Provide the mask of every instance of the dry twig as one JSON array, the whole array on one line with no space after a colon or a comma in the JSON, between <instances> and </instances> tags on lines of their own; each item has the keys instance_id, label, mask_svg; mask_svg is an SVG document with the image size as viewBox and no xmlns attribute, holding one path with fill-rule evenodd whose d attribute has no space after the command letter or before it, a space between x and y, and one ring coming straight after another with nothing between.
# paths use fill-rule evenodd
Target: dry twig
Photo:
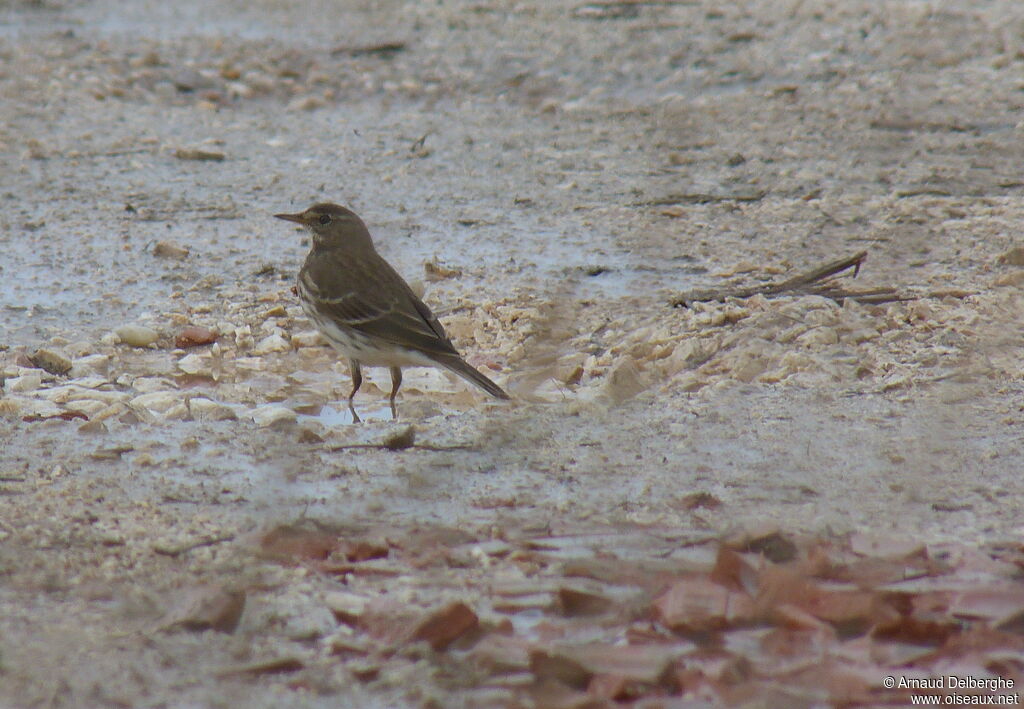
<instances>
[{"instance_id":1,"label":"dry twig","mask_svg":"<svg viewBox=\"0 0 1024 709\"><path fill-rule=\"evenodd\" d=\"M837 281L841 272L853 268L853 278L857 275L868 254L865 250L851 256L831 262L781 282L746 287L694 290L675 296L670 303L676 307L688 307L690 303L715 301L722 302L729 298L748 298L758 294L767 297L786 295L817 295L829 298L841 303L848 298L865 304L877 304L915 299L917 296L901 294L893 288L882 288L855 290L841 287Z\"/></svg>"}]
</instances>

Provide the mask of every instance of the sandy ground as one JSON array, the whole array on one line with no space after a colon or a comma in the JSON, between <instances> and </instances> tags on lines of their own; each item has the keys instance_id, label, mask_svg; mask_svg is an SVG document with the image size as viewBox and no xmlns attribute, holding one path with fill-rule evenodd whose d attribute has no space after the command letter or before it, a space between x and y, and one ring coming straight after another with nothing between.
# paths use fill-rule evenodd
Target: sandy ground
<instances>
[{"instance_id":1,"label":"sandy ground","mask_svg":"<svg viewBox=\"0 0 1024 709\"><path fill-rule=\"evenodd\" d=\"M145 2L7 2L0 5L0 298L4 420L0 428L0 698L2 706L481 706L471 680L447 681L429 658L407 656L402 669L371 676L326 660L336 625L321 598L337 581L257 553L265 530L299 521L402 540L429 530L460 530L460 544L548 536L579 537L578 553L663 554L674 542L773 527L822 535L855 532L977 545L1021 542L1022 253L1017 252L1022 213L1024 12L1013 2L671 3L382 2ZM366 385L358 400L365 424L352 426L343 414L347 371L314 337L289 288L307 247L306 237L270 216L321 200L344 202L364 217L387 258L421 287L462 351L516 396L510 405L486 402L462 383L429 371L408 373L397 422L390 422L380 389ZM921 299L876 307L801 297L671 307L680 290L771 280L862 249L870 255L854 286L898 288ZM177 631L183 597L206 586L248 588L245 611L234 633ZM485 564L473 583L408 573L392 581L393 596L484 598ZM304 656L305 674L229 671L256 658ZM217 345L178 350L173 340L189 324L217 331ZM24 366L40 346L71 361L66 376ZM156 341L134 348L113 332L126 324L150 328ZM410 426L420 446L398 451L374 446ZM694 493L708 493L716 505L688 505ZM660 541L636 546L638 529Z\"/></svg>"}]
</instances>

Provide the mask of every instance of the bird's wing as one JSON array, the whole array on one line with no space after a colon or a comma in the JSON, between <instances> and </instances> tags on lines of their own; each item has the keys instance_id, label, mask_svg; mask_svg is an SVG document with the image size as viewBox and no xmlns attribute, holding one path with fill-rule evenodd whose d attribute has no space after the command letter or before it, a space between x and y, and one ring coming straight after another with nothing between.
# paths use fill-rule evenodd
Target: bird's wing
<instances>
[{"instance_id":1,"label":"bird's wing","mask_svg":"<svg viewBox=\"0 0 1024 709\"><path fill-rule=\"evenodd\" d=\"M442 326L430 310L411 290L398 273L377 254L367 256L332 252L307 261L300 275L301 285L316 302L317 308L327 316L372 338L429 354L457 354Z\"/></svg>"}]
</instances>

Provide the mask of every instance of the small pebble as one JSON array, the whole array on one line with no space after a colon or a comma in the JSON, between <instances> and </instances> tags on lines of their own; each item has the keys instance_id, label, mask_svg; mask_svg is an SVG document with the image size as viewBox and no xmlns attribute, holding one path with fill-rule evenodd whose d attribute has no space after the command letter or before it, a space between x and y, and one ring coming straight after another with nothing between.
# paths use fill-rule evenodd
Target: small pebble
<instances>
[{"instance_id":1,"label":"small pebble","mask_svg":"<svg viewBox=\"0 0 1024 709\"><path fill-rule=\"evenodd\" d=\"M292 111L312 111L327 105L323 100L315 96L310 95L292 100L287 106L287 110Z\"/></svg>"},{"instance_id":2,"label":"small pebble","mask_svg":"<svg viewBox=\"0 0 1024 709\"><path fill-rule=\"evenodd\" d=\"M118 381L120 385L134 389L138 394L149 393L161 391L165 391L175 386L173 382L162 377L157 377L136 377L128 381Z\"/></svg>"},{"instance_id":3,"label":"small pebble","mask_svg":"<svg viewBox=\"0 0 1024 709\"><path fill-rule=\"evenodd\" d=\"M209 355L194 353L186 356L179 360L177 364L178 368L186 374L197 375L209 375L211 372L211 359Z\"/></svg>"},{"instance_id":4,"label":"small pebble","mask_svg":"<svg viewBox=\"0 0 1024 709\"><path fill-rule=\"evenodd\" d=\"M104 434L108 432L106 425L100 420L91 420L78 427L78 432L84 434Z\"/></svg>"},{"instance_id":5,"label":"small pebble","mask_svg":"<svg viewBox=\"0 0 1024 709\"><path fill-rule=\"evenodd\" d=\"M1006 251L998 257L997 262L1000 264L1016 266L1024 266L1024 246L1016 246Z\"/></svg>"},{"instance_id":6,"label":"small pebble","mask_svg":"<svg viewBox=\"0 0 1024 709\"><path fill-rule=\"evenodd\" d=\"M288 341L278 334L273 334L264 338L257 343L254 352L261 355L273 352L283 352L291 350L291 346Z\"/></svg>"},{"instance_id":7,"label":"small pebble","mask_svg":"<svg viewBox=\"0 0 1024 709\"><path fill-rule=\"evenodd\" d=\"M645 389L647 385L641 372L635 361L629 356L619 358L612 368L605 382L604 390L614 403L620 403L635 396Z\"/></svg>"},{"instance_id":8,"label":"small pebble","mask_svg":"<svg viewBox=\"0 0 1024 709\"><path fill-rule=\"evenodd\" d=\"M137 411L142 408L154 413L165 413L180 402L180 396L178 392L172 391L159 391L140 395L132 399L129 403L132 409Z\"/></svg>"},{"instance_id":9,"label":"small pebble","mask_svg":"<svg viewBox=\"0 0 1024 709\"><path fill-rule=\"evenodd\" d=\"M1024 270L1018 270L998 276L993 282L993 285L997 287L1004 286L1008 286L1017 287L1024 286Z\"/></svg>"},{"instance_id":10,"label":"small pebble","mask_svg":"<svg viewBox=\"0 0 1024 709\"><path fill-rule=\"evenodd\" d=\"M175 346L179 348L186 348L200 346L215 343L218 336L217 332L208 328L196 326L188 326L176 337Z\"/></svg>"},{"instance_id":11,"label":"small pebble","mask_svg":"<svg viewBox=\"0 0 1024 709\"><path fill-rule=\"evenodd\" d=\"M189 254L189 249L167 241L158 241L153 248L153 254L158 257L175 259L180 260L186 258Z\"/></svg>"},{"instance_id":12,"label":"small pebble","mask_svg":"<svg viewBox=\"0 0 1024 709\"><path fill-rule=\"evenodd\" d=\"M5 389L11 393L20 393L33 391L39 388L42 382L42 378L40 374L32 373L6 380Z\"/></svg>"},{"instance_id":13,"label":"small pebble","mask_svg":"<svg viewBox=\"0 0 1024 709\"><path fill-rule=\"evenodd\" d=\"M318 331L307 331L293 334L291 338L291 346L297 349L301 348L321 346L327 344Z\"/></svg>"},{"instance_id":14,"label":"small pebble","mask_svg":"<svg viewBox=\"0 0 1024 709\"><path fill-rule=\"evenodd\" d=\"M257 425L261 427L269 427L284 422L294 422L297 417L296 412L286 407L279 405L269 405L252 410L250 414Z\"/></svg>"},{"instance_id":15,"label":"small pebble","mask_svg":"<svg viewBox=\"0 0 1024 709\"><path fill-rule=\"evenodd\" d=\"M410 425L398 431L390 433L383 441L383 445L389 450L404 450L412 447L415 443L416 434L414 426Z\"/></svg>"},{"instance_id":16,"label":"small pebble","mask_svg":"<svg viewBox=\"0 0 1024 709\"><path fill-rule=\"evenodd\" d=\"M38 349L29 357L34 365L52 374L59 375L63 375L70 371L72 367L72 361L60 353L45 349Z\"/></svg>"},{"instance_id":17,"label":"small pebble","mask_svg":"<svg viewBox=\"0 0 1024 709\"><path fill-rule=\"evenodd\" d=\"M106 375L109 369L110 359L109 355L97 354L77 358L73 361L73 365L69 375L75 378L79 378L95 374Z\"/></svg>"},{"instance_id":18,"label":"small pebble","mask_svg":"<svg viewBox=\"0 0 1024 709\"><path fill-rule=\"evenodd\" d=\"M122 343L137 347L145 347L155 342L159 336L155 330L144 326L136 325L125 325L116 329L114 332Z\"/></svg>"},{"instance_id":19,"label":"small pebble","mask_svg":"<svg viewBox=\"0 0 1024 709\"><path fill-rule=\"evenodd\" d=\"M189 417L189 408L183 403L178 403L168 408L164 413L164 418L170 420L187 420Z\"/></svg>"},{"instance_id":20,"label":"small pebble","mask_svg":"<svg viewBox=\"0 0 1024 709\"><path fill-rule=\"evenodd\" d=\"M233 409L223 404L204 397L197 397L190 400L189 405L189 409L193 418L197 420L217 421L222 420L236 420L237 416Z\"/></svg>"},{"instance_id":21,"label":"small pebble","mask_svg":"<svg viewBox=\"0 0 1024 709\"><path fill-rule=\"evenodd\" d=\"M226 155L222 152L197 149L185 149L179 148L174 153L175 157L182 160L203 161L223 161Z\"/></svg>"}]
</instances>

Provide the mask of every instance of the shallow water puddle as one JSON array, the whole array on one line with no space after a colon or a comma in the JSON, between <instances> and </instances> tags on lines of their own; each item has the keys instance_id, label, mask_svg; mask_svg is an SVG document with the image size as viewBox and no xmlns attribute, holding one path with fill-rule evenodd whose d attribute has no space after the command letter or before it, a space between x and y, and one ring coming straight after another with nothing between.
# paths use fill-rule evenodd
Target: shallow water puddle
<instances>
[{"instance_id":1,"label":"shallow water puddle","mask_svg":"<svg viewBox=\"0 0 1024 709\"><path fill-rule=\"evenodd\" d=\"M348 407L340 404L337 408L325 405L316 414L300 414L297 419L299 423L315 422L328 427L334 427L344 425L349 425L357 423ZM370 405L357 406L355 410L362 422L376 421L387 422L392 420L390 407L385 404L380 406Z\"/></svg>"}]
</instances>

